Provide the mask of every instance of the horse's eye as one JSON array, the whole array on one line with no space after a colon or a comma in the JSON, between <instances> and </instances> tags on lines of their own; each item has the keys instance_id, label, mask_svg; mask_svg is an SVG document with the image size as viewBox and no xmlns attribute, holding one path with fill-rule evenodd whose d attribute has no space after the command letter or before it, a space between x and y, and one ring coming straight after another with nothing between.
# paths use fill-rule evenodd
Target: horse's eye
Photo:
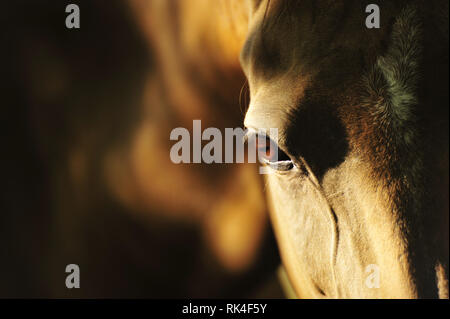
<instances>
[{"instance_id":1,"label":"horse's eye","mask_svg":"<svg viewBox=\"0 0 450 319\"><path fill-rule=\"evenodd\" d=\"M257 138L257 147L258 155L261 161L273 169L279 171L288 171L294 167L293 162L286 153L281 150L275 142L268 137L264 138Z\"/></svg>"}]
</instances>

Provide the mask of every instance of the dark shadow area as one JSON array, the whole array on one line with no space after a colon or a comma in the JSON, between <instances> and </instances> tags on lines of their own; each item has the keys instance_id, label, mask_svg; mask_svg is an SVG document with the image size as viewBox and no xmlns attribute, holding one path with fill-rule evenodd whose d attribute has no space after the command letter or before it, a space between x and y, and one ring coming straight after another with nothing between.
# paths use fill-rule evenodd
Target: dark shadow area
<instances>
[{"instance_id":1,"label":"dark shadow area","mask_svg":"<svg viewBox=\"0 0 450 319\"><path fill-rule=\"evenodd\" d=\"M330 102L325 99L315 97L310 91L306 91L305 95L297 109L293 112L289 127L286 134L287 138L287 146L290 152L295 156L304 158L315 174L317 178L321 181L325 173L330 169L336 167L344 161L349 149L345 128L337 114L337 107L330 105Z\"/></svg>"}]
</instances>

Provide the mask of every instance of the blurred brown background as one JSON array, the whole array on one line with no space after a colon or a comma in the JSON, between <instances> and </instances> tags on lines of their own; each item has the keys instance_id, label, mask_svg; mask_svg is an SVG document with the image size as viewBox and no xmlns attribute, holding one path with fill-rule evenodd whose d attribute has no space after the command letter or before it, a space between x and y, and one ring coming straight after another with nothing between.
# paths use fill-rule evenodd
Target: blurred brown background
<instances>
[{"instance_id":1,"label":"blurred brown background","mask_svg":"<svg viewBox=\"0 0 450 319\"><path fill-rule=\"evenodd\" d=\"M109 0L72 1L81 8L81 30L70 30L65 27L65 8L71 1L28 1L18 0L3 2L0 17L2 77L1 155L0 273L0 297L283 297L275 273L280 262L265 210L262 182L255 167L241 164L217 165L175 165L169 162L170 130L179 126L190 128L194 119L201 119L204 127L239 127L243 118L239 98L245 79L236 62L231 69L202 63L208 58L177 47L174 65L159 48L158 43L177 43L177 34L182 31L176 21L176 8L158 27L159 40L151 38L147 18L132 10L127 1ZM65 287L65 265L77 263L81 270L81 288L69 290ZM186 81L193 87L181 88Z\"/></svg>"}]
</instances>

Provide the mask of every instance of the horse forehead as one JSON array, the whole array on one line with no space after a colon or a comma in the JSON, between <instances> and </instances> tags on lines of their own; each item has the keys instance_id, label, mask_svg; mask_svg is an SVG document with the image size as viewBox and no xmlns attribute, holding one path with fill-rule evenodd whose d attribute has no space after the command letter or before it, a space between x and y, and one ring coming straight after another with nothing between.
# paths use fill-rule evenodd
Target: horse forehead
<instances>
[{"instance_id":1,"label":"horse forehead","mask_svg":"<svg viewBox=\"0 0 450 319\"><path fill-rule=\"evenodd\" d=\"M250 84L251 102L245 120L246 125L266 128L273 127L280 127L280 133L284 133L284 128L292 118L292 113L307 105L311 106L320 103L330 105L324 111L339 107L348 102L348 96L359 96L354 92L365 70L374 66L383 46L383 39L390 34L388 26L381 31L368 31L364 26L365 12L362 5L348 6L346 1L341 4L329 5L319 9L320 5L310 7L299 5L291 5L290 10L282 10L280 5L266 11L253 21L248 38L241 52L241 62ZM309 103L303 103L306 95ZM396 10L390 10L389 16Z\"/></svg>"},{"instance_id":2,"label":"horse forehead","mask_svg":"<svg viewBox=\"0 0 450 319\"><path fill-rule=\"evenodd\" d=\"M364 5L358 2L350 1L331 2L327 1L310 2L306 1L264 1L251 20L248 36L241 51L241 63L247 74L251 71L258 77L271 77L294 69L305 72L317 69L322 61L335 61L333 69L337 70L352 66L351 62L359 64L361 58L373 61L375 55L383 50L383 42L389 34L392 18L398 14L399 10L396 6L389 4L383 5L383 13L381 17L382 29L367 29L364 22L367 17ZM330 62L327 67L332 67Z\"/></svg>"}]
</instances>

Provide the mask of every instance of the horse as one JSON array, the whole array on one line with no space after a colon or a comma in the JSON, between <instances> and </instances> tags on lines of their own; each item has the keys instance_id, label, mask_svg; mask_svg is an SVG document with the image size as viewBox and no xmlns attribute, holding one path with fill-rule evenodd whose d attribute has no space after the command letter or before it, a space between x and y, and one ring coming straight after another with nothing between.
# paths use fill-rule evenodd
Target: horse
<instances>
[{"instance_id":1,"label":"horse","mask_svg":"<svg viewBox=\"0 0 450 319\"><path fill-rule=\"evenodd\" d=\"M297 298L448 298L448 1L377 1L380 22L373 28L366 28L368 1L282 0L181 0L77 1L81 11L81 29L64 28L65 3L43 0L31 4L25 1L10 2L3 20L10 44L1 53L5 68L3 101L7 107L2 175L4 189L1 239L7 248L2 256L1 296L112 297L202 297L247 296L276 268L276 251L261 249L267 237L267 220L271 220L286 276ZM277 157L257 148L270 174L262 177L254 164L177 164L170 162L170 132L177 127L190 128L196 118L204 127L229 128L245 125L251 133L278 129L278 137L268 134L265 140L278 146ZM76 262L81 268L81 289L65 288L66 265Z\"/></svg>"},{"instance_id":2,"label":"horse","mask_svg":"<svg viewBox=\"0 0 450 319\"><path fill-rule=\"evenodd\" d=\"M448 198L448 1L377 1L380 12L380 28L367 28L365 24L367 1L298 1L288 0L206 1L129 0L159 64L158 73L162 78L176 111L170 114L186 125L195 117L214 125L215 115L229 112L214 106L238 102L242 71L248 83L249 101L243 124L250 130L278 128L278 158L292 163L265 176L266 198L282 261L297 298L448 298L449 235Z\"/></svg>"}]
</instances>

